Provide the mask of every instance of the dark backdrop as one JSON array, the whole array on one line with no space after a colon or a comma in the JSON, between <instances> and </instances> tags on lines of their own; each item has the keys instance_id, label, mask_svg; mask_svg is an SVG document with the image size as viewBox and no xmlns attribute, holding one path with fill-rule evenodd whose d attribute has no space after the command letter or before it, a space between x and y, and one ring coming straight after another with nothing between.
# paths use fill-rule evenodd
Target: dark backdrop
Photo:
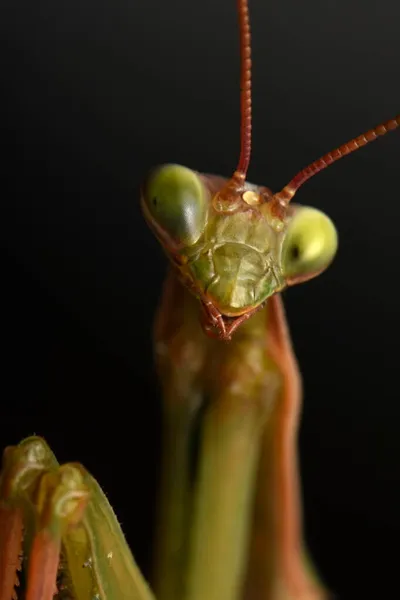
<instances>
[{"instance_id":1,"label":"dark backdrop","mask_svg":"<svg viewBox=\"0 0 400 600\"><path fill-rule=\"evenodd\" d=\"M4 176L1 180L2 301L1 338L3 347L0 428L1 447L34 432L45 436L61 460L81 460L101 481L122 522L137 558L148 574L151 522L158 459L159 409L151 353L151 321L159 296L166 261L139 213L138 188L142 175L154 164L169 161L228 176L238 157L238 34L234 0L135 1L52 0L3 0L0 12L1 49L1 117ZM397 275L400 257L398 234L400 208L398 187L400 135L398 131L337 164L308 183L298 195L298 201L321 207L337 222L341 245L336 261L324 276L285 294L294 341L304 377L306 395L301 434L301 453L308 541L327 583L342 598L384 598L398 589L398 538L400 531L399 351L400 321L398 314ZM279 189L302 167L337 145L400 112L399 3L394 0L368 1L262 0L251 2L254 68L254 154L248 179Z\"/></svg>"}]
</instances>

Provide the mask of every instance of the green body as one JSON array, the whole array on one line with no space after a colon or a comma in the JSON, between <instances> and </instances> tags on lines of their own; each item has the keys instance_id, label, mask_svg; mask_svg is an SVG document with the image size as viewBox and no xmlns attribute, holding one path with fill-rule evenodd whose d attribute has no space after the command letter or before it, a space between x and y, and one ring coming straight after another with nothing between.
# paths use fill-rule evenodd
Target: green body
<instances>
[{"instance_id":1,"label":"green body","mask_svg":"<svg viewBox=\"0 0 400 600\"><path fill-rule=\"evenodd\" d=\"M277 340L274 324L274 303L260 311L242 325L228 344L205 336L198 321L198 302L179 283L171 269L166 282L155 326L156 360L163 390L164 445L160 513L156 540L155 589L157 600L318 600L325 598L323 587L309 571L302 540L300 502L296 459L297 427L300 397L298 388L288 395L285 388L291 384L275 349ZM296 370L294 355L286 338L285 361L289 356ZM195 447L196 461L189 460ZM293 526L285 527L294 515ZM291 562L289 568L285 561L290 554Z\"/></svg>"},{"instance_id":2,"label":"green body","mask_svg":"<svg viewBox=\"0 0 400 600\"><path fill-rule=\"evenodd\" d=\"M337 247L336 231L330 220L316 209L294 207L277 214L270 191L246 183L230 197L222 181L172 164L159 168L145 186L141 201L145 215L177 270L168 277L155 327L155 351L164 397L164 433L163 468L155 559L154 584L158 600L320 600L325 594L304 564L296 456L296 430L299 414L300 388L296 386L298 373L277 291L315 275L328 265ZM27 600L52 600L56 578L67 600L153 600L152 592L138 570L115 515L100 487L82 466L74 464L60 466L42 438L30 438L5 453L0 483L0 600L8 600L12 596L21 545L21 527L25 528L24 552L27 571ZM266 308L244 321L228 344L205 336L198 319L198 303L194 296L201 300L213 325L221 315L239 318L266 303Z\"/></svg>"},{"instance_id":3,"label":"green body","mask_svg":"<svg viewBox=\"0 0 400 600\"><path fill-rule=\"evenodd\" d=\"M299 600L324 597L322 590L304 567L296 458L296 425L299 414L300 390L292 386L299 378L277 292L287 285L309 278L327 266L337 247L336 231L330 220L316 209L294 207L277 214L270 190L245 183L232 196L223 179L200 174L175 164L158 168L145 185L141 202L147 219L174 264L176 273L169 275L155 325L155 351L164 397L164 451L154 577L157 600ZM153 600L152 592L139 572L114 513L101 489L82 466L71 464L60 466L42 438L30 438L5 453L0 485L0 531L7 532L0 539L0 600L10 600L20 551L22 522L26 531L24 546L28 576L27 600L52 600L57 572L64 593L73 600ZM194 296L201 300L213 325L221 315L239 318L268 301L266 308L242 324L228 344L206 337L198 321L198 303ZM256 509L259 489L265 489L261 511Z\"/></svg>"}]
</instances>

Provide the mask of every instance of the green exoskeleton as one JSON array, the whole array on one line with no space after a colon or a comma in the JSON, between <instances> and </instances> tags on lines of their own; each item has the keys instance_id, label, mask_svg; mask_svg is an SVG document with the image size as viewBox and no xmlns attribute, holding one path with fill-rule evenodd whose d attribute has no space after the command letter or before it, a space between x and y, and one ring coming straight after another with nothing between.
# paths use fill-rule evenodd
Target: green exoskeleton
<instances>
[{"instance_id":1,"label":"green exoskeleton","mask_svg":"<svg viewBox=\"0 0 400 600\"><path fill-rule=\"evenodd\" d=\"M141 188L141 201L145 217L171 262L154 328L155 356L163 394L164 439L153 579L149 588L136 565L114 513L98 484L80 464L59 465L43 438L29 438L4 452L0 483L0 600L16 598L17 570L26 571L26 600L51 600L55 594L64 600L322 600L329 595L310 564L303 541L300 491L296 444L301 402L301 379L291 344L280 294L285 287L305 281L325 271L337 251L337 233L331 220L318 210L289 203L300 186L321 169L400 125L400 115L354 139L301 170L279 193L246 182L251 146L251 77L250 32L247 0L238 0L241 48L241 150L238 164L231 179L205 175L179 165L165 165L152 171Z\"/></svg>"}]
</instances>

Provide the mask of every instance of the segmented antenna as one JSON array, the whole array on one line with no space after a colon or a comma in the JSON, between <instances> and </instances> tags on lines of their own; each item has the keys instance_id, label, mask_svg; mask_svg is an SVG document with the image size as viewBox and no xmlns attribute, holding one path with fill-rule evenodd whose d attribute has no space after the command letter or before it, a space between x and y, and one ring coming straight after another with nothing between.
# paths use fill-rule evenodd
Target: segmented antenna
<instances>
[{"instance_id":1,"label":"segmented antenna","mask_svg":"<svg viewBox=\"0 0 400 600\"><path fill-rule=\"evenodd\" d=\"M238 0L238 9L240 40L240 96L241 118L240 155L235 175L244 180L246 176L250 160L251 150L251 122L252 110L251 87L251 39L248 4L248 0Z\"/></svg>"},{"instance_id":2,"label":"segmented antenna","mask_svg":"<svg viewBox=\"0 0 400 600\"><path fill-rule=\"evenodd\" d=\"M342 145L312 163L297 174L279 193L275 194L275 199L285 204L288 204L299 188L310 178L336 161L345 156L373 141L389 132L394 130L400 126L400 114L394 118L372 129Z\"/></svg>"}]
</instances>

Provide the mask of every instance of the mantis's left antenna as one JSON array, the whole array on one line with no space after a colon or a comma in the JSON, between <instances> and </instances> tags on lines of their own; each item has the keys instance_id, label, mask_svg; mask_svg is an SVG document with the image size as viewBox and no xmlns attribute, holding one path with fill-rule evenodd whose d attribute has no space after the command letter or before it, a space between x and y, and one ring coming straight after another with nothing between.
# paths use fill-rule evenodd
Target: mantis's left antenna
<instances>
[{"instance_id":1,"label":"mantis's left antenna","mask_svg":"<svg viewBox=\"0 0 400 600\"><path fill-rule=\"evenodd\" d=\"M250 160L251 150L251 132L252 126L251 122L252 114L251 83L251 37L249 17L248 0L237 0L239 22L240 40L240 95L241 117L240 154L239 160L234 177L245 181Z\"/></svg>"},{"instance_id":2,"label":"mantis's left antenna","mask_svg":"<svg viewBox=\"0 0 400 600\"><path fill-rule=\"evenodd\" d=\"M389 132L394 130L400 127L400 114L393 119L379 125L333 150L300 171L281 191L274 196L275 200L284 205L288 204L299 188L310 178L333 163L345 156L355 151Z\"/></svg>"}]
</instances>

